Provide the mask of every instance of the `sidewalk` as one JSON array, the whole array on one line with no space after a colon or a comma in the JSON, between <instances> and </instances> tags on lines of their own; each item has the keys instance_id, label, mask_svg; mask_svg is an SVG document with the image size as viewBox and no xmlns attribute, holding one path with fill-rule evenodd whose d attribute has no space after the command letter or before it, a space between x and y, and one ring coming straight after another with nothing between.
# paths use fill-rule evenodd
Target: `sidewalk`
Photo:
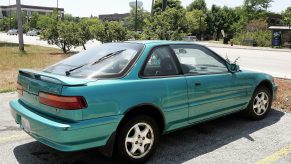
<instances>
[{"instance_id":1,"label":"sidewalk","mask_svg":"<svg viewBox=\"0 0 291 164\"><path fill-rule=\"evenodd\" d=\"M222 48L226 48L239 49L256 50L265 51L269 51L286 52L290 52L290 56L291 54L291 49L285 48L279 48L263 47L253 47L249 46L235 45L231 46L230 44L225 45L225 44L209 42L205 41L201 41L203 42L196 42L197 44L201 44L209 47Z\"/></svg>"}]
</instances>

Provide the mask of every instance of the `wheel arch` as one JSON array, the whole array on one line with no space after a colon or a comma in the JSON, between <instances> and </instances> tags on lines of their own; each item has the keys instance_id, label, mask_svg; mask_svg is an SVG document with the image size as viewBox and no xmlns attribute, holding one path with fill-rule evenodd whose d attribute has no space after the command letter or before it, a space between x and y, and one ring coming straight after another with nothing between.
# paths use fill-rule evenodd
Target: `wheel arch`
<instances>
[{"instance_id":1,"label":"wheel arch","mask_svg":"<svg viewBox=\"0 0 291 164\"><path fill-rule=\"evenodd\" d=\"M142 103L144 104L139 104L132 107L128 109L123 113L124 117L123 118L120 122L117 128L117 132L119 130L126 121L127 120L135 116L140 115L146 115L152 117L156 122L158 124L160 133L162 134L165 128L166 123L165 120L164 114L161 109L157 106L153 104L147 103Z\"/></svg>"},{"instance_id":2,"label":"wheel arch","mask_svg":"<svg viewBox=\"0 0 291 164\"><path fill-rule=\"evenodd\" d=\"M271 81L265 79L265 80L260 81L256 87L255 90L256 90L261 87L267 87L265 88L269 89L270 92L273 97L273 86Z\"/></svg>"}]
</instances>

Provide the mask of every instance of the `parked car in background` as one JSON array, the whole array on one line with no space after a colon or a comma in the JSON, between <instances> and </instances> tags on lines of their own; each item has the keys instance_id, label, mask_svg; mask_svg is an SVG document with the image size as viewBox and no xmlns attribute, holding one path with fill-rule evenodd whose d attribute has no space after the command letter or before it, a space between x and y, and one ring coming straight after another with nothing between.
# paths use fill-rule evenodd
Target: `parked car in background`
<instances>
[{"instance_id":1,"label":"parked car in background","mask_svg":"<svg viewBox=\"0 0 291 164\"><path fill-rule=\"evenodd\" d=\"M197 37L195 36L186 36L182 38L183 41L190 42L198 41Z\"/></svg>"},{"instance_id":2,"label":"parked car in background","mask_svg":"<svg viewBox=\"0 0 291 164\"><path fill-rule=\"evenodd\" d=\"M37 36L38 35L38 31L36 30L31 30L27 32L26 35L29 36Z\"/></svg>"},{"instance_id":3,"label":"parked car in background","mask_svg":"<svg viewBox=\"0 0 291 164\"><path fill-rule=\"evenodd\" d=\"M24 131L37 140L51 147L61 151L74 151L98 147L104 155L111 156L115 151L120 159L127 162L143 163L153 155L158 145L160 135L185 127L237 112L241 112L245 116L254 120L259 120L265 118L271 109L273 99L276 97L277 86L274 81L273 77L267 74L241 70L238 65L229 63L224 59L211 50L204 46L187 42L155 41L134 41L130 42L102 44L96 47L72 56L49 67L42 71L23 69L19 70L17 90L20 98L10 102L11 112L16 121Z\"/></svg>"},{"instance_id":4,"label":"parked car in background","mask_svg":"<svg viewBox=\"0 0 291 164\"><path fill-rule=\"evenodd\" d=\"M18 30L16 29L12 29L8 31L7 34L8 35L18 35Z\"/></svg>"}]
</instances>

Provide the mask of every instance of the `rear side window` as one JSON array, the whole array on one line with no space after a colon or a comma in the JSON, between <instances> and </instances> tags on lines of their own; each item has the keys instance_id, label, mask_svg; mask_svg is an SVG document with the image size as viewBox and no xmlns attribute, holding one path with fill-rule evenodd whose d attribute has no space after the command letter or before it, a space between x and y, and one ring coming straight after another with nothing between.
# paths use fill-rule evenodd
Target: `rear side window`
<instances>
[{"instance_id":1,"label":"rear side window","mask_svg":"<svg viewBox=\"0 0 291 164\"><path fill-rule=\"evenodd\" d=\"M135 61L142 50L144 46L143 44L131 43L105 43L107 44L102 44L91 49L72 56L56 64L51 66L43 71L55 74L70 76L73 77L86 78L90 79L91 78L111 78L123 76Z\"/></svg>"},{"instance_id":2,"label":"rear side window","mask_svg":"<svg viewBox=\"0 0 291 164\"><path fill-rule=\"evenodd\" d=\"M222 60L210 51L205 48L199 46L187 45L174 45L170 47L172 47L181 65L182 70L184 74L211 74L224 73L228 72L228 70Z\"/></svg>"},{"instance_id":3,"label":"rear side window","mask_svg":"<svg viewBox=\"0 0 291 164\"><path fill-rule=\"evenodd\" d=\"M173 59L172 51L168 46L164 46L162 47L158 47L153 50L150 56L147 61L142 74L144 76L163 76L178 75L179 73L176 63L174 57Z\"/></svg>"}]
</instances>

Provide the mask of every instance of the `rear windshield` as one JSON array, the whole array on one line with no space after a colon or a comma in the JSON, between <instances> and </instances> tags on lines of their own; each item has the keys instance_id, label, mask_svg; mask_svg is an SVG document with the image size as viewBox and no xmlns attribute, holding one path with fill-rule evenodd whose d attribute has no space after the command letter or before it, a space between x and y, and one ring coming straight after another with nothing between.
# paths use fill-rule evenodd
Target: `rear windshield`
<instances>
[{"instance_id":1,"label":"rear windshield","mask_svg":"<svg viewBox=\"0 0 291 164\"><path fill-rule=\"evenodd\" d=\"M135 61L137 59L138 55L142 50L144 46L143 44L131 43L105 43L107 44L102 44L95 47L72 56L56 64L49 67L44 70L45 72L73 77L88 78L88 79L93 78L111 78L123 76L128 70Z\"/></svg>"}]
</instances>

